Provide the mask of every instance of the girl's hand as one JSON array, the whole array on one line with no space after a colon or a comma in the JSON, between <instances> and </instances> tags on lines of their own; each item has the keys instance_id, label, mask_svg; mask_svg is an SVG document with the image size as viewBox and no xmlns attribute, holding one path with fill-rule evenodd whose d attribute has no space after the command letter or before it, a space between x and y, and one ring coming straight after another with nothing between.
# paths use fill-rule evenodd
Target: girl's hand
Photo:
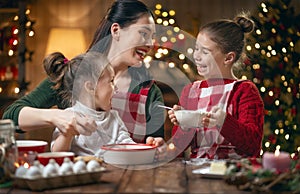
<instances>
[{"instance_id":1,"label":"girl's hand","mask_svg":"<svg viewBox=\"0 0 300 194\"><path fill-rule=\"evenodd\" d=\"M169 110L168 113L170 121L175 125L179 125L179 124L175 115L174 110L179 110L182 108L180 106L176 105L174 105L173 108L173 110Z\"/></svg>"},{"instance_id":2,"label":"girl's hand","mask_svg":"<svg viewBox=\"0 0 300 194\"><path fill-rule=\"evenodd\" d=\"M146 141L146 145L147 144L155 146L161 146L165 144L165 142L163 138L159 137L147 137Z\"/></svg>"},{"instance_id":3,"label":"girl's hand","mask_svg":"<svg viewBox=\"0 0 300 194\"><path fill-rule=\"evenodd\" d=\"M73 111L69 110L57 110L52 120L52 124L58 128L63 134L79 134L86 135L88 136L92 134L92 132L96 131L97 127L96 122L91 118Z\"/></svg>"},{"instance_id":4,"label":"girl's hand","mask_svg":"<svg viewBox=\"0 0 300 194\"><path fill-rule=\"evenodd\" d=\"M222 127L225 119L226 117L226 112L225 112L219 107L213 107L211 111L207 114L207 116L203 118L202 123L205 128L209 127L213 127L217 126L218 127Z\"/></svg>"}]
</instances>

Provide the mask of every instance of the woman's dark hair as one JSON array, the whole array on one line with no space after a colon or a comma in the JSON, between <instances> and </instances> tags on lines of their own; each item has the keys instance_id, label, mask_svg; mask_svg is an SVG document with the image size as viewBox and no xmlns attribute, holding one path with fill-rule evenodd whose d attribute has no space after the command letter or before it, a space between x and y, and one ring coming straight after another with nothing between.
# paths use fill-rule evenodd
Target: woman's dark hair
<instances>
[{"instance_id":1,"label":"woman's dark hair","mask_svg":"<svg viewBox=\"0 0 300 194\"><path fill-rule=\"evenodd\" d=\"M236 61L239 60L243 53L243 51L245 44L245 33L249 33L253 31L254 27L254 21L251 20L248 16L249 14L243 12L235 17L233 20L218 20L214 22L209 23L200 28L200 33L203 32L207 32L207 33L212 41L216 42L223 53L234 52L236 53Z\"/></svg>"},{"instance_id":2,"label":"woman's dark hair","mask_svg":"<svg viewBox=\"0 0 300 194\"><path fill-rule=\"evenodd\" d=\"M81 91L83 87L82 84L86 81L90 81L96 85L98 80L102 73L109 63L106 57L102 54L98 52L89 52L79 55L68 61L62 53L58 52L54 52L46 57L43 62L43 66L48 76L50 81L54 84L52 88L58 91L58 94L62 101L63 107L69 107L77 100L79 100L79 96Z\"/></svg>"},{"instance_id":3,"label":"woman's dark hair","mask_svg":"<svg viewBox=\"0 0 300 194\"><path fill-rule=\"evenodd\" d=\"M112 39L111 34L111 25L114 23L118 23L121 28L127 27L132 24L136 23L139 18L144 15L147 14L151 15L154 19L154 16L152 12L144 3L137 0L115 0L111 7L107 12L106 16L102 19L94 35L92 42L87 50L91 50L103 53L107 55L110 48L111 43ZM132 78L136 80L144 86L148 85L152 79L151 76L143 64L140 68L129 67L128 72Z\"/></svg>"},{"instance_id":4,"label":"woman's dark hair","mask_svg":"<svg viewBox=\"0 0 300 194\"><path fill-rule=\"evenodd\" d=\"M132 24L136 23L139 18L144 15L148 14L154 17L154 16L150 9L143 3L137 0L115 0L110 9L108 10L106 15L101 21L97 28L92 41L88 49L89 50L96 50L103 53L107 54L111 43L111 32L110 28L113 23L118 23L121 28L127 27Z\"/></svg>"}]
</instances>

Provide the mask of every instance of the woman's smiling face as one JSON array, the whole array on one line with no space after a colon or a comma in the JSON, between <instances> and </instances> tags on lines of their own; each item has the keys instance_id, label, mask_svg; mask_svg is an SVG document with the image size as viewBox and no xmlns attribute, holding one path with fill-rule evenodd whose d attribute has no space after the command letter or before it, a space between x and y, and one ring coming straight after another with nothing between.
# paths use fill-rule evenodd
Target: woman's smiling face
<instances>
[{"instance_id":1,"label":"woman's smiling face","mask_svg":"<svg viewBox=\"0 0 300 194\"><path fill-rule=\"evenodd\" d=\"M199 75L203 76L207 79L212 78L218 78L221 76L221 72L224 66L224 61L226 56L221 50L218 46L216 42L212 41L209 36L204 32L202 32L198 34L195 47L194 55L193 55L195 62Z\"/></svg>"},{"instance_id":2,"label":"woman's smiling face","mask_svg":"<svg viewBox=\"0 0 300 194\"><path fill-rule=\"evenodd\" d=\"M144 14L138 19L136 23L132 24L127 27L121 28L119 30L119 35L117 41L113 41L114 46L112 47L118 51L112 51L117 54L113 55L118 58L120 62L129 66L139 66L148 52L152 49L153 45L153 38L155 31L155 24L153 18L147 14Z\"/></svg>"}]
</instances>

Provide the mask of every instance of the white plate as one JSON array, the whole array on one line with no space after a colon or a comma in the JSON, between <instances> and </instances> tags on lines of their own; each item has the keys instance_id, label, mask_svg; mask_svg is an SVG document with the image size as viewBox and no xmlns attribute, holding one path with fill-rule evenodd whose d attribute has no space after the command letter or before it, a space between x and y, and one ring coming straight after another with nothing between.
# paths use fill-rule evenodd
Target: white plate
<instances>
[{"instance_id":1,"label":"white plate","mask_svg":"<svg viewBox=\"0 0 300 194\"><path fill-rule=\"evenodd\" d=\"M202 176L202 177L211 178L223 178L225 174L222 174L210 173L210 167L204 167L202 168L196 169L191 172L194 174L198 174Z\"/></svg>"}]
</instances>

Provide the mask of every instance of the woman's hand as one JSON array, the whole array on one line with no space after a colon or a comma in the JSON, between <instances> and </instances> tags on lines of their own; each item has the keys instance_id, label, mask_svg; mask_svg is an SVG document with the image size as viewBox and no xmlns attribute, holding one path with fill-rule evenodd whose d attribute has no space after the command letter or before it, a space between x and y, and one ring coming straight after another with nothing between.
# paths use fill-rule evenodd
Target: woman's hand
<instances>
[{"instance_id":1,"label":"woman's hand","mask_svg":"<svg viewBox=\"0 0 300 194\"><path fill-rule=\"evenodd\" d=\"M77 112L69 110L61 110L57 109L55 113L55 115L52 120L52 124L58 128L63 134L76 134L77 131L77 135L79 134L86 135L88 136L92 134L92 132L96 131L97 127L96 122L91 118Z\"/></svg>"},{"instance_id":2,"label":"woman's hand","mask_svg":"<svg viewBox=\"0 0 300 194\"><path fill-rule=\"evenodd\" d=\"M175 115L174 110L179 110L182 108L180 106L176 105L174 105L173 108L173 110L169 110L168 113L170 121L175 125L179 125L179 124Z\"/></svg>"},{"instance_id":3,"label":"woman's hand","mask_svg":"<svg viewBox=\"0 0 300 194\"><path fill-rule=\"evenodd\" d=\"M203 118L202 122L203 126L207 128L208 127L213 127L217 126L218 127L222 127L226 116L226 112L225 112L219 107L215 107L217 106L213 107L211 111L207 114L207 116Z\"/></svg>"}]
</instances>

